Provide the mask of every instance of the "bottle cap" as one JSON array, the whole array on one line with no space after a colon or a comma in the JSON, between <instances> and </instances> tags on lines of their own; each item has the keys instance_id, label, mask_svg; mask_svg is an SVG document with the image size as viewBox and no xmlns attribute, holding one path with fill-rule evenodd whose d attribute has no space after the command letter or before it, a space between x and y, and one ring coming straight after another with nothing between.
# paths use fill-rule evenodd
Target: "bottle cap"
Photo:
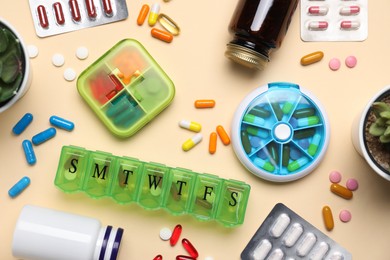
<instances>
[{"instance_id":1,"label":"bottle cap","mask_svg":"<svg viewBox=\"0 0 390 260\"><path fill-rule=\"evenodd\" d=\"M269 59L265 56L251 49L235 44L229 43L226 50L225 55L227 57L235 62L252 69L255 68L261 70L263 70L269 61Z\"/></svg>"}]
</instances>

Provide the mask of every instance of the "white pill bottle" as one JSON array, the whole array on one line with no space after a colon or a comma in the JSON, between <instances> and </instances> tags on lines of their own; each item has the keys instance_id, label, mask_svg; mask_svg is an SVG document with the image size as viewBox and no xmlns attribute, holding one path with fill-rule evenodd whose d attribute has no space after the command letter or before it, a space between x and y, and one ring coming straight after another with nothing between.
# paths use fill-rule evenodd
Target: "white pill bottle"
<instances>
[{"instance_id":1,"label":"white pill bottle","mask_svg":"<svg viewBox=\"0 0 390 260\"><path fill-rule=\"evenodd\" d=\"M111 226L102 226L99 220L96 219L30 205L23 206L23 208L17 221L13 237L12 252L14 256L20 259L37 260L116 260L118 255L120 244L124 230L121 228L114 228Z\"/></svg>"}]
</instances>

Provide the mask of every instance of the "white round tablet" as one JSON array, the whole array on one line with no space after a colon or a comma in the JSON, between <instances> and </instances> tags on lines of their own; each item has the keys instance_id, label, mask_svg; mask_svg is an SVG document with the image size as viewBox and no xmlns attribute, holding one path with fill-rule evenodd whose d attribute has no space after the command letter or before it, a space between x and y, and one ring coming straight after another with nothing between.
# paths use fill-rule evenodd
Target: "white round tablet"
<instances>
[{"instance_id":1,"label":"white round tablet","mask_svg":"<svg viewBox=\"0 0 390 260\"><path fill-rule=\"evenodd\" d=\"M208 256L204 259L207 260L214 260L214 258L210 256Z\"/></svg>"},{"instance_id":2,"label":"white round tablet","mask_svg":"<svg viewBox=\"0 0 390 260\"><path fill-rule=\"evenodd\" d=\"M38 46L33 45L29 45L27 46L28 50L28 53L30 58L34 58L37 57L37 56L39 52L38 48L36 47Z\"/></svg>"},{"instance_id":3,"label":"white round tablet","mask_svg":"<svg viewBox=\"0 0 390 260\"><path fill-rule=\"evenodd\" d=\"M52 56L52 61L53 65L57 67L61 67L65 62L65 59L63 55L58 53L57 53Z\"/></svg>"},{"instance_id":4,"label":"white round tablet","mask_svg":"<svg viewBox=\"0 0 390 260\"><path fill-rule=\"evenodd\" d=\"M73 81L76 77L76 73L72 68L68 68L64 71L64 75L63 73L65 80L69 81Z\"/></svg>"},{"instance_id":5,"label":"white round tablet","mask_svg":"<svg viewBox=\"0 0 390 260\"><path fill-rule=\"evenodd\" d=\"M76 53L76 57L79 59L83 60L87 58L89 54L89 52L87 48L85 47L79 47L78 49L77 47Z\"/></svg>"},{"instance_id":6,"label":"white round tablet","mask_svg":"<svg viewBox=\"0 0 390 260\"><path fill-rule=\"evenodd\" d=\"M172 232L169 228L164 227L164 229L163 227L160 231L160 238L165 241L169 240L171 238Z\"/></svg>"}]
</instances>

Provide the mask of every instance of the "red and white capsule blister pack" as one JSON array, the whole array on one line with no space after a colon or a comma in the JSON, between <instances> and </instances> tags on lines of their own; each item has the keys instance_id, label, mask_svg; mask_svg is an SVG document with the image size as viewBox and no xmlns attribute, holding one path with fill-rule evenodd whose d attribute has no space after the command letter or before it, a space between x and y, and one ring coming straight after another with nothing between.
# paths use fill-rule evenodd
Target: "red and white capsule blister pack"
<instances>
[{"instance_id":1,"label":"red and white capsule blister pack","mask_svg":"<svg viewBox=\"0 0 390 260\"><path fill-rule=\"evenodd\" d=\"M301 0L301 39L304 41L364 41L368 35L368 12L367 10L368 0Z\"/></svg>"},{"instance_id":2,"label":"red and white capsule blister pack","mask_svg":"<svg viewBox=\"0 0 390 260\"><path fill-rule=\"evenodd\" d=\"M126 19L128 15L126 0L29 0L30 8L36 32L39 37L45 37L96 26L114 22Z\"/></svg>"}]
</instances>

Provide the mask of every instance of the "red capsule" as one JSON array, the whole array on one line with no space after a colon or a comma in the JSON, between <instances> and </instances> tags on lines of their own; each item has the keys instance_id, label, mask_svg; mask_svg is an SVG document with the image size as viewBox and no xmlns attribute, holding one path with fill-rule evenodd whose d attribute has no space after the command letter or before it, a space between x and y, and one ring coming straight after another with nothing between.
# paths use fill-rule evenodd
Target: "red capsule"
<instances>
[{"instance_id":1,"label":"red capsule","mask_svg":"<svg viewBox=\"0 0 390 260\"><path fill-rule=\"evenodd\" d=\"M154 257L153 260L163 260L163 259L162 255L158 255Z\"/></svg>"},{"instance_id":2,"label":"red capsule","mask_svg":"<svg viewBox=\"0 0 390 260\"><path fill-rule=\"evenodd\" d=\"M178 225L176 225L172 232L172 234L170 240L170 245L172 246L176 245L176 244L180 237L182 231L182 227L179 223Z\"/></svg>"},{"instance_id":3,"label":"red capsule","mask_svg":"<svg viewBox=\"0 0 390 260\"><path fill-rule=\"evenodd\" d=\"M107 16L111 16L113 13L112 5L111 4L111 0L103 0L103 7L104 11Z\"/></svg>"},{"instance_id":4,"label":"red capsule","mask_svg":"<svg viewBox=\"0 0 390 260\"><path fill-rule=\"evenodd\" d=\"M184 238L183 240L182 238L182 244L186 251L189 253L191 257L196 259L199 255L196 249L188 239Z\"/></svg>"},{"instance_id":5,"label":"red capsule","mask_svg":"<svg viewBox=\"0 0 390 260\"><path fill-rule=\"evenodd\" d=\"M197 259L189 256L181 255L177 255L176 258L176 260L195 260Z\"/></svg>"},{"instance_id":6,"label":"red capsule","mask_svg":"<svg viewBox=\"0 0 390 260\"><path fill-rule=\"evenodd\" d=\"M53 4L53 7L57 23L60 25L63 25L65 22L64 14L63 11L62 6L60 2L57 2Z\"/></svg>"},{"instance_id":7,"label":"red capsule","mask_svg":"<svg viewBox=\"0 0 390 260\"><path fill-rule=\"evenodd\" d=\"M38 16L40 24L42 28L47 28L49 25L47 16L46 9L43 5L39 5L37 8Z\"/></svg>"},{"instance_id":8,"label":"red capsule","mask_svg":"<svg viewBox=\"0 0 390 260\"><path fill-rule=\"evenodd\" d=\"M86 7L88 15L91 18L96 18L97 14L96 12L96 8L94 4L94 1L92 0L85 0Z\"/></svg>"},{"instance_id":9,"label":"red capsule","mask_svg":"<svg viewBox=\"0 0 390 260\"><path fill-rule=\"evenodd\" d=\"M80 11L79 6L77 0L69 0L69 4L71 12L72 18L74 21L79 22L81 19Z\"/></svg>"}]
</instances>

